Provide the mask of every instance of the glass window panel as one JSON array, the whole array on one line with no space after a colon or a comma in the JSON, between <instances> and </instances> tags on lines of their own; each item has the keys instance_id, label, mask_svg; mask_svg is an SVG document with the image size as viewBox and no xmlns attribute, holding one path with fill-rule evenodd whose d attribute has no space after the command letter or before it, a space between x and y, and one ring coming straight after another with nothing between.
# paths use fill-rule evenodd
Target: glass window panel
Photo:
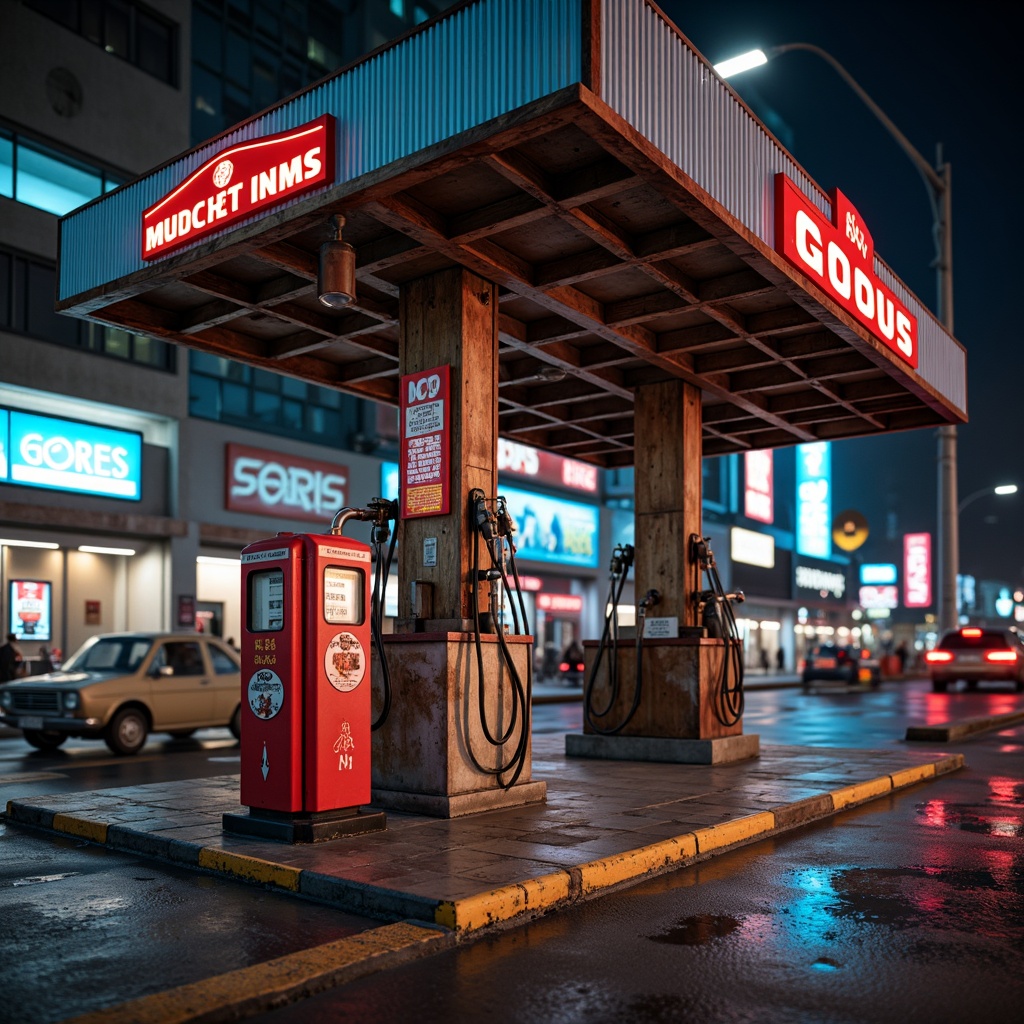
<instances>
[{"instance_id":1,"label":"glass window panel","mask_svg":"<svg viewBox=\"0 0 1024 1024\"><path fill-rule=\"evenodd\" d=\"M15 197L18 201L58 215L64 214L101 194L102 188L102 177L97 171L73 164L42 148L20 142L17 156L18 162L15 186Z\"/></svg>"},{"instance_id":2,"label":"glass window panel","mask_svg":"<svg viewBox=\"0 0 1024 1024\"><path fill-rule=\"evenodd\" d=\"M275 40L279 38L280 24L277 10L265 4L258 4L254 16L254 28Z\"/></svg>"},{"instance_id":3,"label":"glass window panel","mask_svg":"<svg viewBox=\"0 0 1024 1024\"><path fill-rule=\"evenodd\" d=\"M107 52L114 54L125 59L131 59L131 10L129 5L118 0L106 0L104 7L104 38L103 45Z\"/></svg>"},{"instance_id":4,"label":"glass window panel","mask_svg":"<svg viewBox=\"0 0 1024 1024\"><path fill-rule=\"evenodd\" d=\"M11 270L12 258L8 253L0 252L0 327L8 328L12 326L12 279Z\"/></svg>"},{"instance_id":5,"label":"glass window panel","mask_svg":"<svg viewBox=\"0 0 1024 1024\"><path fill-rule=\"evenodd\" d=\"M281 419L284 427L291 430L298 431L302 431L304 427L303 404L300 402L292 400L286 400L282 402Z\"/></svg>"},{"instance_id":6,"label":"glass window panel","mask_svg":"<svg viewBox=\"0 0 1024 1024\"><path fill-rule=\"evenodd\" d=\"M12 138L0 132L0 195L10 198L14 198L14 176L13 169L14 147Z\"/></svg>"},{"instance_id":7,"label":"glass window panel","mask_svg":"<svg viewBox=\"0 0 1024 1024\"><path fill-rule=\"evenodd\" d=\"M281 417L281 400L279 395L261 391L253 391L253 414L255 418L266 424L279 424Z\"/></svg>"},{"instance_id":8,"label":"glass window panel","mask_svg":"<svg viewBox=\"0 0 1024 1024\"><path fill-rule=\"evenodd\" d=\"M341 417L337 412L317 407L310 407L309 412L307 428L311 433L332 441L339 439L341 435Z\"/></svg>"},{"instance_id":9,"label":"glass window panel","mask_svg":"<svg viewBox=\"0 0 1024 1024\"><path fill-rule=\"evenodd\" d=\"M247 418L249 414L249 402L250 390L246 387L225 382L222 386L223 415L241 418Z\"/></svg>"},{"instance_id":10,"label":"glass window panel","mask_svg":"<svg viewBox=\"0 0 1024 1024\"><path fill-rule=\"evenodd\" d=\"M226 126L223 109L222 84L217 76L197 66L192 67L192 93L193 97L192 116L192 133L194 141L202 141L216 134Z\"/></svg>"},{"instance_id":11,"label":"glass window panel","mask_svg":"<svg viewBox=\"0 0 1024 1024\"><path fill-rule=\"evenodd\" d=\"M27 265L25 260L13 256L11 299L11 325L13 330L22 332L26 330Z\"/></svg>"},{"instance_id":12,"label":"glass window panel","mask_svg":"<svg viewBox=\"0 0 1024 1024\"><path fill-rule=\"evenodd\" d=\"M108 355L123 359L129 359L131 355L131 335L127 332L107 325L104 329L104 340L103 351Z\"/></svg>"},{"instance_id":13,"label":"glass window panel","mask_svg":"<svg viewBox=\"0 0 1024 1024\"><path fill-rule=\"evenodd\" d=\"M252 382L255 387L278 394L280 390L281 378L279 375L266 370L254 368L252 376Z\"/></svg>"},{"instance_id":14,"label":"glass window panel","mask_svg":"<svg viewBox=\"0 0 1024 1024\"><path fill-rule=\"evenodd\" d=\"M197 375L192 375L189 385L189 410L191 415L204 418L219 420L221 416L220 385L218 381Z\"/></svg>"},{"instance_id":15,"label":"glass window panel","mask_svg":"<svg viewBox=\"0 0 1024 1024\"><path fill-rule=\"evenodd\" d=\"M133 361L162 369L170 369L170 349L166 343L158 339L143 335L134 335L133 340L133 350L132 355Z\"/></svg>"},{"instance_id":16,"label":"glass window panel","mask_svg":"<svg viewBox=\"0 0 1024 1024\"><path fill-rule=\"evenodd\" d=\"M102 46L104 41L103 22L103 0L81 0L81 33L87 40Z\"/></svg>"},{"instance_id":17,"label":"glass window panel","mask_svg":"<svg viewBox=\"0 0 1024 1024\"><path fill-rule=\"evenodd\" d=\"M252 379L252 368L246 364L224 359L224 376L228 379L241 382L250 383Z\"/></svg>"},{"instance_id":18,"label":"glass window panel","mask_svg":"<svg viewBox=\"0 0 1024 1024\"><path fill-rule=\"evenodd\" d=\"M248 87L250 80L251 48L249 40L244 37L237 32L229 30L227 34L227 41L225 53L225 72L228 78L240 85Z\"/></svg>"},{"instance_id":19,"label":"glass window panel","mask_svg":"<svg viewBox=\"0 0 1024 1024\"><path fill-rule=\"evenodd\" d=\"M220 20L193 5L191 41L193 61L197 61L213 71L219 72L222 67L222 28Z\"/></svg>"},{"instance_id":20,"label":"glass window panel","mask_svg":"<svg viewBox=\"0 0 1024 1024\"><path fill-rule=\"evenodd\" d=\"M27 320L26 327L27 333L49 340L72 346L77 345L79 334L79 322L73 318L57 314L54 309L56 286L56 273L54 268L30 262L28 269Z\"/></svg>"},{"instance_id":21,"label":"glass window panel","mask_svg":"<svg viewBox=\"0 0 1024 1024\"><path fill-rule=\"evenodd\" d=\"M280 380L281 391L286 397L305 400L309 387L306 382L289 377L282 376Z\"/></svg>"},{"instance_id":22,"label":"glass window panel","mask_svg":"<svg viewBox=\"0 0 1024 1024\"><path fill-rule=\"evenodd\" d=\"M227 375L228 359L205 352L192 350L190 354L190 366L193 372L222 377Z\"/></svg>"},{"instance_id":23,"label":"glass window panel","mask_svg":"<svg viewBox=\"0 0 1024 1024\"><path fill-rule=\"evenodd\" d=\"M278 89L276 69L260 61L255 61L252 68L253 80L253 104L256 109L263 109L272 104L280 98Z\"/></svg>"},{"instance_id":24,"label":"glass window panel","mask_svg":"<svg viewBox=\"0 0 1024 1024\"><path fill-rule=\"evenodd\" d=\"M73 31L78 31L78 21L77 0L27 0L27 6L67 27Z\"/></svg>"},{"instance_id":25,"label":"glass window panel","mask_svg":"<svg viewBox=\"0 0 1024 1024\"><path fill-rule=\"evenodd\" d=\"M253 112L251 96L248 92L226 83L225 88L223 117L226 128L239 122L249 116Z\"/></svg>"},{"instance_id":26,"label":"glass window panel","mask_svg":"<svg viewBox=\"0 0 1024 1024\"><path fill-rule=\"evenodd\" d=\"M138 67L162 81L175 84L175 55L174 32L171 27L140 11L137 16L136 41L136 63Z\"/></svg>"},{"instance_id":27,"label":"glass window panel","mask_svg":"<svg viewBox=\"0 0 1024 1024\"><path fill-rule=\"evenodd\" d=\"M342 401L342 392L333 389L320 387L316 387L310 396L310 400L315 402L319 405L329 408L340 409Z\"/></svg>"}]
</instances>

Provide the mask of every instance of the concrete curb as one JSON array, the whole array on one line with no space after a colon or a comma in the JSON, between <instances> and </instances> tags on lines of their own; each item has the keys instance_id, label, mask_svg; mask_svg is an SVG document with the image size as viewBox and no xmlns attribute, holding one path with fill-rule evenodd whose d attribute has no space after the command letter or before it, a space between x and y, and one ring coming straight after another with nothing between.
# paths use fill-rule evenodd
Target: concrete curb
<instances>
[{"instance_id":1,"label":"concrete curb","mask_svg":"<svg viewBox=\"0 0 1024 1024\"><path fill-rule=\"evenodd\" d=\"M50 812L10 800L6 815L11 821L85 839L121 850L186 864L245 881L332 902L355 912L413 918L442 927L461 937L490 926L522 920L596 896L605 891L695 863L717 853L807 824L963 767L963 754L954 754L761 812L744 816L624 852L454 900L432 899L338 878L239 853L155 836L70 815Z\"/></svg>"},{"instance_id":2,"label":"concrete curb","mask_svg":"<svg viewBox=\"0 0 1024 1024\"><path fill-rule=\"evenodd\" d=\"M906 729L905 739L909 741L946 742L959 739L1004 727L1024 720L1024 710L998 715L986 716L932 725L911 726Z\"/></svg>"}]
</instances>

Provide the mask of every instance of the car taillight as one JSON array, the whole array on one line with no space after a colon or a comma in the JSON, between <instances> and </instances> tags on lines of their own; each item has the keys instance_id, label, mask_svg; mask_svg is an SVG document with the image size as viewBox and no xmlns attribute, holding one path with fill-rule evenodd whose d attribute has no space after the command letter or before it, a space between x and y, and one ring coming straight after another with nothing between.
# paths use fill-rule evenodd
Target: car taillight
<instances>
[{"instance_id":1,"label":"car taillight","mask_svg":"<svg viewBox=\"0 0 1024 1024\"><path fill-rule=\"evenodd\" d=\"M837 661L843 661L848 658L848 654L845 650L841 650L837 652Z\"/></svg>"},{"instance_id":2,"label":"car taillight","mask_svg":"<svg viewBox=\"0 0 1024 1024\"><path fill-rule=\"evenodd\" d=\"M577 663L575 666L576 671L583 672L585 668L585 663Z\"/></svg>"},{"instance_id":3,"label":"car taillight","mask_svg":"<svg viewBox=\"0 0 1024 1024\"><path fill-rule=\"evenodd\" d=\"M969 638L977 638L982 636L982 629L975 627L966 627L961 630L961 636Z\"/></svg>"},{"instance_id":4,"label":"car taillight","mask_svg":"<svg viewBox=\"0 0 1024 1024\"><path fill-rule=\"evenodd\" d=\"M954 656L951 651L941 650L933 650L925 653L925 661L930 664L945 663L951 662Z\"/></svg>"},{"instance_id":5,"label":"car taillight","mask_svg":"<svg viewBox=\"0 0 1024 1024\"><path fill-rule=\"evenodd\" d=\"M1012 663L1017 661L1017 653L1012 650L993 650L985 652L985 661L993 663Z\"/></svg>"},{"instance_id":6,"label":"car taillight","mask_svg":"<svg viewBox=\"0 0 1024 1024\"><path fill-rule=\"evenodd\" d=\"M559 663L559 671L564 672L569 671L570 667L569 663L565 662Z\"/></svg>"}]
</instances>

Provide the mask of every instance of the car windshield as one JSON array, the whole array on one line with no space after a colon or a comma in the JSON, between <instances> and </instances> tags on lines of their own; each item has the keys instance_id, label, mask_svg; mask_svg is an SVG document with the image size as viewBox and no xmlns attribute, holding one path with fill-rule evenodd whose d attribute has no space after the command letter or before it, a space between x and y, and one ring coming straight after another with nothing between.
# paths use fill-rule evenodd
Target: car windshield
<instances>
[{"instance_id":1,"label":"car windshield","mask_svg":"<svg viewBox=\"0 0 1024 1024\"><path fill-rule=\"evenodd\" d=\"M152 640L136 637L109 637L99 639L76 652L63 666L63 671L108 671L133 672L141 665L152 644Z\"/></svg>"}]
</instances>

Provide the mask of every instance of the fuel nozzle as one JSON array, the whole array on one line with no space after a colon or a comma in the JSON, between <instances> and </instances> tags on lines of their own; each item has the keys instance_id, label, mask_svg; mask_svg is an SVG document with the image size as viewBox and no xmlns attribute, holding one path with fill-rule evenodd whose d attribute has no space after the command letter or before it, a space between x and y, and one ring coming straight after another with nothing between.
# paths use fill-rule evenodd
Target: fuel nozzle
<instances>
[{"instance_id":1,"label":"fuel nozzle","mask_svg":"<svg viewBox=\"0 0 1024 1024\"><path fill-rule=\"evenodd\" d=\"M610 566L610 574L614 579L627 573L633 561L634 555L634 549L632 545L627 544L623 545L616 545L612 554Z\"/></svg>"},{"instance_id":2,"label":"fuel nozzle","mask_svg":"<svg viewBox=\"0 0 1024 1024\"><path fill-rule=\"evenodd\" d=\"M498 528L497 515L488 507L486 497L483 491L478 488L470 490L470 501L473 511L477 528L488 542L493 539Z\"/></svg>"}]
</instances>

